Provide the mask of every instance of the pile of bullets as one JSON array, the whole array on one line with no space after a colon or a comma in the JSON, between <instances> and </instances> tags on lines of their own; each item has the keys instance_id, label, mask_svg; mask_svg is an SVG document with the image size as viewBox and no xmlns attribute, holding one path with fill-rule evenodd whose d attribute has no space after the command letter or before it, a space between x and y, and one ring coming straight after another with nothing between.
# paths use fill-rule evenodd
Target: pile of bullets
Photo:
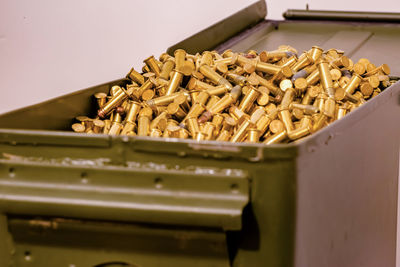
<instances>
[{"instance_id":1,"label":"pile of bullets","mask_svg":"<svg viewBox=\"0 0 400 267\"><path fill-rule=\"evenodd\" d=\"M98 133L118 135L181 138L191 138L198 141L207 140L238 142L262 142L266 144L285 143L302 138L317 131L352 111L393 83L389 78L390 70L386 64L377 67L364 57L356 63L344 55L343 51L332 49L326 51L316 46L298 56L296 50L289 46L281 46L276 50L258 52L251 50L246 53L236 53L228 49L221 54L215 51L206 51L200 54L192 55L181 49L176 50L173 57L165 53L157 60L152 56L144 60L145 64L141 74L132 68L127 76L129 82L125 87L113 86L108 95L104 93L95 93L98 106L98 117L94 119L83 116L76 117L77 122L71 126L75 132Z\"/></svg>"}]
</instances>

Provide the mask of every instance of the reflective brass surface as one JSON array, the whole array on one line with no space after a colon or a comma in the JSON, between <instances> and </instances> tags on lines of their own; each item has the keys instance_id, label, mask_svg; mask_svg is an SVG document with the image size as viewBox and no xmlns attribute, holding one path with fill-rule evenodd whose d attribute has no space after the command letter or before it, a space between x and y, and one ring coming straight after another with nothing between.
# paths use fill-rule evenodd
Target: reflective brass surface
<instances>
[{"instance_id":1,"label":"reflective brass surface","mask_svg":"<svg viewBox=\"0 0 400 267\"><path fill-rule=\"evenodd\" d=\"M101 134L179 138L191 138L198 141L209 140L273 144L298 140L319 130L357 108L392 84L393 80L389 77L390 69L386 64L376 66L366 58L361 58L355 63L340 50L332 49L324 51L321 47L314 46L297 57L297 51L289 46L280 46L277 50L263 51L259 54L254 49L241 54L228 50L221 55L214 51L206 51L192 55L181 49L176 50L173 57L163 53L158 60L151 56L144 60L143 73L139 73L132 68L126 77L131 80L124 86L112 85L108 95L104 93L95 93L94 98L97 103L98 117L92 119L86 116L78 116L71 127L76 133Z\"/></svg>"}]
</instances>

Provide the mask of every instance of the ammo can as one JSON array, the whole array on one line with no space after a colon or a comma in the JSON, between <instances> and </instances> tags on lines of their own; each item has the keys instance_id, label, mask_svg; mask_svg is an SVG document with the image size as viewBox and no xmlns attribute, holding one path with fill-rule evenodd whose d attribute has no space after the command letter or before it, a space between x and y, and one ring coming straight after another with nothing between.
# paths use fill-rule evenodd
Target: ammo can
<instances>
[{"instance_id":1,"label":"ammo can","mask_svg":"<svg viewBox=\"0 0 400 267\"><path fill-rule=\"evenodd\" d=\"M400 130L400 82L395 83L354 111L320 131L295 143L274 145L184 140L180 139L77 134L69 130L74 117L94 111L95 101L90 97L96 92L108 92L113 85L125 85L128 80L120 79L63 96L38 104L0 115L0 266L69 267L94 266L98 267L139 266L189 266L312 267L395 266L396 251L397 188L399 172ZM287 11L285 21L265 20L266 6L265 1L258 1L245 9L170 48L169 52L181 47L191 53L214 49L220 51L230 48L237 51L273 49L282 44L289 44L301 50L316 45L326 48L342 48L352 58L367 57L377 64L388 63L394 76L400 75L400 56L397 52L400 42L399 14L333 12Z\"/></svg>"}]
</instances>

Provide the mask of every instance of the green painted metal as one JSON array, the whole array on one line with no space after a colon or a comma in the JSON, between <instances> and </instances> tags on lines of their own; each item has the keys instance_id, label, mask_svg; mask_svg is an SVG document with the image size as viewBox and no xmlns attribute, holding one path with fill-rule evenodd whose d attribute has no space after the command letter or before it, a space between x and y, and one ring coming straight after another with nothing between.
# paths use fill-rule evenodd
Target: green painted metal
<instances>
[{"instance_id":1,"label":"green painted metal","mask_svg":"<svg viewBox=\"0 0 400 267\"><path fill-rule=\"evenodd\" d=\"M325 20L336 21L340 20L345 21L356 21L379 22L400 22L400 13L392 12L366 12L344 11L315 10L313 10L288 9L283 15L285 19L298 20Z\"/></svg>"},{"instance_id":2,"label":"green painted metal","mask_svg":"<svg viewBox=\"0 0 400 267\"><path fill-rule=\"evenodd\" d=\"M92 94L107 91L115 84L125 85L127 81L122 79L93 87L22 109L0 115L0 266L69 267L92 266L252 266L305 266L309 267L332 266L394 266L395 259L398 168L400 125L393 122L399 112L400 83L395 84L341 120L300 141L289 144L265 146L261 144L232 144L228 142L205 141L200 143L192 140L76 134L69 130L73 117L91 112L95 104ZM213 43L213 48L220 50L274 49L281 44L289 44L301 50L309 49L313 45L341 48L341 43L354 58L367 57L376 64L389 63L394 75L400 75L399 55L382 52L398 49L399 24L363 23L264 21L238 34L234 30L227 41ZM209 48L192 40L207 39L216 33L209 29L179 44L197 51ZM248 12L257 14L258 1Z\"/></svg>"}]
</instances>

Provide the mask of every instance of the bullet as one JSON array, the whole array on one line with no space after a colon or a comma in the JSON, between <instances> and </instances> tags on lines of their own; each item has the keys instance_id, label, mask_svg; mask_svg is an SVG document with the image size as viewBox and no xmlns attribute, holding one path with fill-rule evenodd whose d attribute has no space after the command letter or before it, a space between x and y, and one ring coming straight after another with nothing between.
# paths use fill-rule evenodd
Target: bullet
<instances>
[{"instance_id":1,"label":"bullet","mask_svg":"<svg viewBox=\"0 0 400 267\"><path fill-rule=\"evenodd\" d=\"M183 77L183 74L177 70L174 70L168 86L167 88L166 95L172 95L180 85L182 81Z\"/></svg>"},{"instance_id":2,"label":"bullet","mask_svg":"<svg viewBox=\"0 0 400 267\"><path fill-rule=\"evenodd\" d=\"M267 138L262 142L267 145L280 143L281 142L285 140L288 137L287 134L286 130L281 130L283 131L278 132Z\"/></svg>"},{"instance_id":3,"label":"bullet","mask_svg":"<svg viewBox=\"0 0 400 267\"><path fill-rule=\"evenodd\" d=\"M175 66L175 62L171 59L170 59L166 61L165 62L162 67L161 70L159 77L165 80L169 80L170 73L171 73Z\"/></svg>"},{"instance_id":4,"label":"bullet","mask_svg":"<svg viewBox=\"0 0 400 267\"><path fill-rule=\"evenodd\" d=\"M160 76L160 73L161 71L153 55L143 61L156 76Z\"/></svg>"},{"instance_id":5,"label":"bullet","mask_svg":"<svg viewBox=\"0 0 400 267\"><path fill-rule=\"evenodd\" d=\"M127 78L128 78L137 83L140 85L142 85L143 84L145 79L144 78L142 75L135 70L133 69L135 68L131 68L130 72L127 74Z\"/></svg>"},{"instance_id":6,"label":"bullet","mask_svg":"<svg viewBox=\"0 0 400 267\"><path fill-rule=\"evenodd\" d=\"M102 108L106 102L107 100L107 94L100 92L95 94L94 95L94 96L96 99L98 106L98 108Z\"/></svg>"},{"instance_id":7,"label":"bullet","mask_svg":"<svg viewBox=\"0 0 400 267\"><path fill-rule=\"evenodd\" d=\"M85 132L85 126L80 123L74 123L72 126L73 131L78 133L82 133Z\"/></svg>"},{"instance_id":8,"label":"bullet","mask_svg":"<svg viewBox=\"0 0 400 267\"><path fill-rule=\"evenodd\" d=\"M109 114L115 108L119 105L126 99L127 99L129 95L128 94L125 90L120 87L122 91L122 93L118 94L115 96L105 104L104 105L98 112L98 116L101 118L103 118Z\"/></svg>"}]
</instances>

